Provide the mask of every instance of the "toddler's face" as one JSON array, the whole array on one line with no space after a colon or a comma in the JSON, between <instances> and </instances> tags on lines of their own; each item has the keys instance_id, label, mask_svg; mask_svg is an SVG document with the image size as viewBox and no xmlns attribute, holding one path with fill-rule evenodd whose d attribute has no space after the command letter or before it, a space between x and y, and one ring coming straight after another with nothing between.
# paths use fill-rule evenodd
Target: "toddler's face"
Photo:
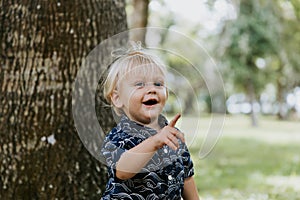
<instances>
[{"instance_id":1,"label":"toddler's face","mask_svg":"<svg viewBox=\"0 0 300 200\"><path fill-rule=\"evenodd\" d=\"M162 111L167 99L167 90L165 84L165 77L157 67L151 66L140 66L134 68L129 72L122 77L119 77L119 82L117 90L118 96L117 103L117 107L122 109L129 118L134 121L141 123L145 125L149 124L157 120L159 115Z\"/></svg>"}]
</instances>

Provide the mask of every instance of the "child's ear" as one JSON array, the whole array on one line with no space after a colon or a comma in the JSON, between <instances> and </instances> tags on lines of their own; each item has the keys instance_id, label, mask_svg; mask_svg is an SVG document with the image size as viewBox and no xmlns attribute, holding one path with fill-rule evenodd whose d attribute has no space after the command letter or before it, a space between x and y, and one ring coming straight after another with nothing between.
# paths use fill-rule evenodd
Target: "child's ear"
<instances>
[{"instance_id":1,"label":"child's ear","mask_svg":"<svg viewBox=\"0 0 300 200\"><path fill-rule=\"evenodd\" d=\"M111 100L113 104L116 108L122 108L123 106L123 104L121 100L117 90L114 90L111 95Z\"/></svg>"}]
</instances>

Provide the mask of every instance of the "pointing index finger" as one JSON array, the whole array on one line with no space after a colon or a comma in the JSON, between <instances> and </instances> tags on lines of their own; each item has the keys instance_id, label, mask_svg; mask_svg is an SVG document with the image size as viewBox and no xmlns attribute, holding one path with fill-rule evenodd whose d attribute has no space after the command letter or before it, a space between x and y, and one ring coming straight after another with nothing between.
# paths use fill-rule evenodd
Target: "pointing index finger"
<instances>
[{"instance_id":1,"label":"pointing index finger","mask_svg":"<svg viewBox=\"0 0 300 200\"><path fill-rule=\"evenodd\" d=\"M178 114L175 115L175 116L170 122L168 126L173 127L175 127L175 125L178 120L181 116L182 115L178 113Z\"/></svg>"}]
</instances>

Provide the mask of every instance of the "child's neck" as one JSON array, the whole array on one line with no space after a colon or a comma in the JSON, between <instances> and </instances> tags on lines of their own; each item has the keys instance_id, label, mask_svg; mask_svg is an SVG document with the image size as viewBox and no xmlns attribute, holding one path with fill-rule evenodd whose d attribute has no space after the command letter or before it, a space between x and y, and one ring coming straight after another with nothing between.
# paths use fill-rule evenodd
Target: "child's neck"
<instances>
[{"instance_id":1,"label":"child's neck","mask_svg":"<svg viewBox=\"0 0 300 200\"><path fill-rule=\"evenodd\" d=\"M152 122L146 125L146 126L158 131L158 130L162 129L161 128L158 122L158 118L156 119L152 121L150 121Z\"/></svg>"}]
</instances>

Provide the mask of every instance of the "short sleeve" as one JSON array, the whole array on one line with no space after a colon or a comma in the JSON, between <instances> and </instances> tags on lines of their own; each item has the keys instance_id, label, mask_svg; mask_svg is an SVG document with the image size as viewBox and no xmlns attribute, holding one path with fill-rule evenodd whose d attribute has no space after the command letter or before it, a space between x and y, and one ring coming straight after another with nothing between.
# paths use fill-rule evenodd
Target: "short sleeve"
<instances>
[{"instance_id":1,"label":"short sleeve","mask_svg":"<svg viewBox=\"0 0 300 200\"><path fill-rule=\"evenodd\" d=\"M116 168L116 164L120 158L123 153L135 146L136 146L136 142L137 142L135 138L121 131L117 131L115 127L106 137L104 141L102 146L101 153L102 157L104 157L105 163L112 171L111 171L113 174Z\"/></svg>"},{"instance_id":2,"label":"short sleeve","mask_svg":"<svg viewBox=\"0 0 300 200\"><path fill-rule=\"evenodd\" d=\"M184 143L184 151L182 155L184 167L184 178L186 178L190 177L194 175L194 169L192 160L188 149L186 145Z\"/></svg>"}]
</instances>

